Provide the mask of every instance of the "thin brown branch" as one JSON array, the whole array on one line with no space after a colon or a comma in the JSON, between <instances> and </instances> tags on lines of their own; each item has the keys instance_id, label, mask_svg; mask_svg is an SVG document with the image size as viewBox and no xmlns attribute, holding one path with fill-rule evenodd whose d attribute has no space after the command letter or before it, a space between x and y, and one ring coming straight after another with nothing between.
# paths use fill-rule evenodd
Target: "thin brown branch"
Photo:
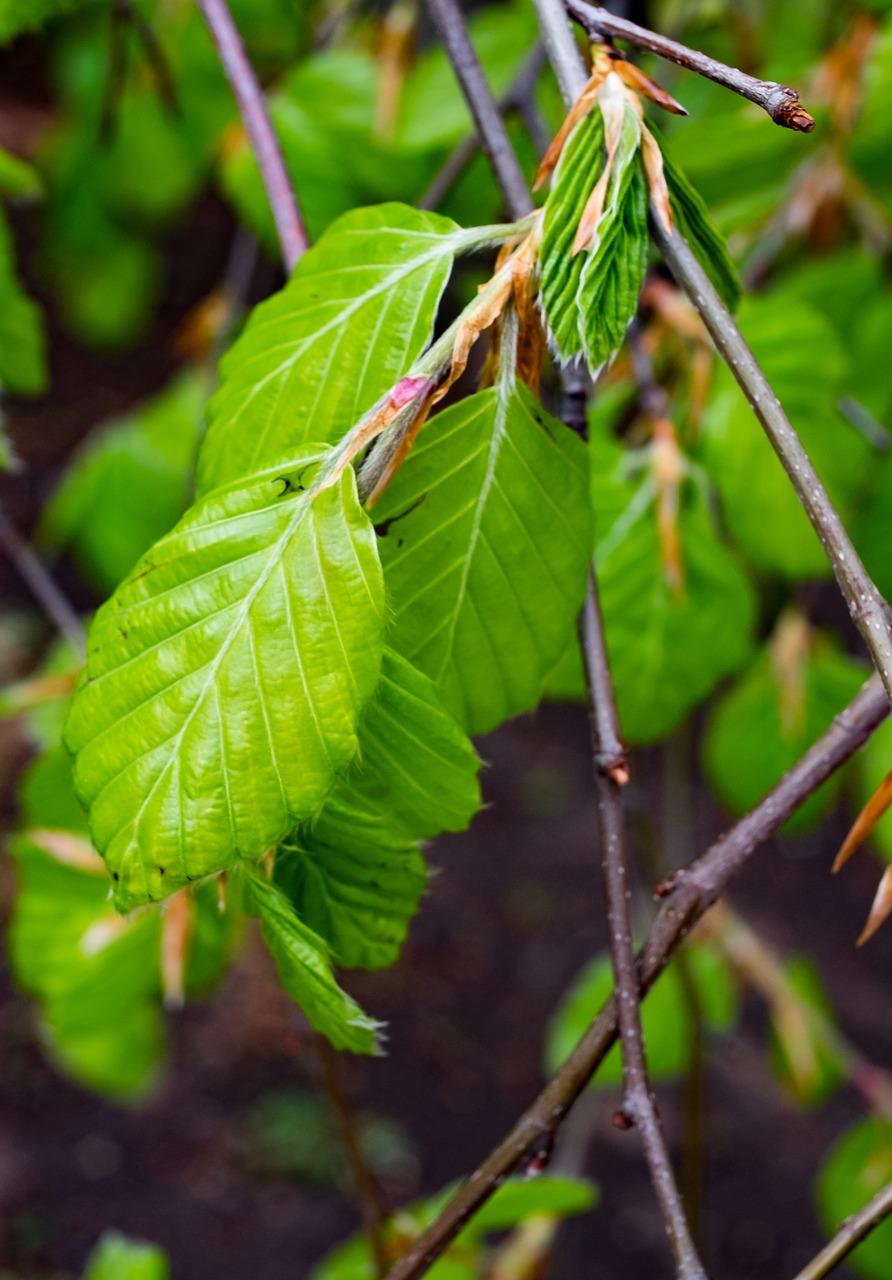
<instances>
[{"instance_id":1,"label":"thin brown branch","mask_svg":"<svg viewBox=\"0 0 892 1280\"><path fill-rule=\"evenodd\" d=\"M629 779L621 740L595 576L592 571L581 624L583 647L590 694L598 825L606 891L609 947L614 975L618 1023L623 1065L623 1096L621 1116L625 1123L637 1127L681 1280L705 1280L705 1273L692 1237L670 1159L648 1073L642 1024L640 983L633 943L622 785Z\"/></svg>"},{"instance_id":2,"label":"thin brown branch","mask_svg":"<svg viewBox=\"0 0 892 1280\"><path fill-rule=\"evenodd\" d=\"M287 271L291 271L309 245L297 198L289 177L281 150L272 125L261 88L225 0L195 0L204 16L217 49L224 71L232 89L268 196Z\"/></svg>"},{"instance_id":3,"label":"thin brown branch","mask_svg":"<svg viewBox=\"0 0 892 1280\"><path fill-rule=\"evenodd\" d=\"M323 1086L339 1129L352 1174L365 1230L378 1275L384 1276L389 1265L383 1232L387 1217L380 1186L366 1159L355 1114L344 1091L336 1052L323 1036L316 1036L315 1040L320 1064Z\"/></svg>"},{"instance_id":4,"label":"thin brown branch","mask_svg":"<svg viewBox=\"0 0 892 1280\"><path fill-rule=\"evenodd\" d=\"M848 1218L828 1245L796 1276L794 1280L822 1280L864 1239L892 1212L892 1181L883 1188L857 1213Z\"/></svg>"},{"instance_id":5,"label":"thin brown branch","mask_svg":"<svg viewBox=\"0 0 892 1280\"><path fill-rule=\"evenodd\" d=\"M615 15L603 8L589 4L584 0L566 0L567 11L583 26L592 41L618 38L703 76L745 97L766 111L772 120L781 127L803 132L811 132L815 124L813 117L802 107L796 90L788 86L755 78L735 68L724 64L700 52Z\"/></svg>"},{"instance_id":6,"label":"thin brown branch","mask_svg":"<svg viewBox=\"0 0 892 1280\"><path fill-rule=\"evenodd\" d=\"M642 996L650 990L691 929L719 897L751 856L868 738L889 713L889 702L879 678L874 675L824 734L754 809L663 889L666 899L637 962ZM462 1185L438 1217L391 1270L386 1280L418 1280L517 1164L549 1142L617 1038L616 1002L613 997L605 1004L566 1063L473 1174ZM806 1275L796 1280L816 1280Z\"/></svg>"},{"instance_id":7,"label":"thin brown branch","mask_svg":"<svg viewBox=\"0 0 892 1280\"><path fill-rule=\"evenodd\" d=\"M518 219L526 216L534 207L524 176L509 138L498 105L487 81L469 36L464 17L457 0L426 0L428 9L475 121L481 144L496 177L511 218Z\"/></svg>"},{"instance_id":8,"label":"thin brown branch","mask_svg":"<svg viewBox=\"0 0 892 1280\"><path fill-rule=\"evenodd\" d=\"M862 636L888 692L892 698L892 613L866 570L799 437L734 320L678 229L668 232L657 217L651 217L652 235L677 283L688 294L718 350L743 391L776 452L828 556L852 618Z\"/></svg>"},{"instance_id":9,"label":"thin brown branch","mask_svg":"<svg viewBox=\"0 0 892 1280\"><path fill-rule=\"evenodd\" d=\"M84 659L86 652L86 635L79 616L71 603L60 589L42 562L29 544L18 531L4 511L0 510L0 547L6 554L30 589L50 620L80 658Z\"/></svg>"}]
</instances>

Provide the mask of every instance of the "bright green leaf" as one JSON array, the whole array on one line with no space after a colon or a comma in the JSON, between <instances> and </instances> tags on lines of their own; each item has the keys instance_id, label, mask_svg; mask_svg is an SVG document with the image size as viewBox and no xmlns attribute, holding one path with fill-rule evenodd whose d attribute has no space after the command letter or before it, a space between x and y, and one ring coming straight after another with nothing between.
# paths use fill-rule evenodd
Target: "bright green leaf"
<instances>
[{"instance_id":1,"label":"bright green leaf","mask_svg":"<svg viewBox=\"0 0 892 1280\"><path fill-rule=\"evenodd\" d=\"M512 382L469 397L436 417L426 428L376 510L388 592L395 615L392 645L434 680L444 701L470 733L482 732L537 703L547 675L566 646L584 597L591 532L586 450L580 441L548 414L522 384Z\"/></svg>"},{"instance_id":2,"label":"bright green leaf","mask_svg":"<svg viewBox=\"0 0 892 1280\"><path fill-rule=\"evenodd\" d=\"M129 1238L117 1232L109 1231L102 1236L88 1259L83 1280L168 1280L169 1268L166 1256L162 1250L154 1245Z\"/></svg>"},{"instance_id":3,"label":"bright green leaf","mask_svg":"<svg viewBox=\"0 0 892 1280\"><path fill-rule=\"evenodd\" d=\"M327 1037L334 1047L371 1055L378 1051L381 1024L364 1014L357 1004L338 986L333 974L328 951L324 941L300 920L288 899L280 889L257 873L250 873L246 878L247 908L261 918L264 937L276 962L282 984L301 1009L314 1029Z\"/></svg>"},{"instance_id":4,"label":"bright green leaf","mask_svg":"<svg viewBox=\"0 0 892 1280\"><path fill-rule=\"evenodd\" d=\"M296 480L283 484L281 471L263 473L242 484L218 490L196 504L168 536L158 543L96 616L89 633L86 677L76 693L66 728L66 743L76 759L75 786L89 812L92 836L116 880L116 899L122 908L161 898L190 881L218 872L240 858L257 859L298 823L313 815L357 747L357 721L379 678L384 610L383 587L373 531L357 500L354 473L348 468L336 484L313 493L303 488L321 454L291 460Z\"/></svg>"},{"instance_id":5,"label":"bright green leaf","mask_svg":"<svg viewBox=\"0 0 892 1280\"><path fill-rule=\"evenodd\" d=\"M317 819L292 833L278 849L275 877L305 922L327 942L340 966L383 967L394 962L426 882L424 863L413 841L433 836L443 830L464 830L480 803L477 759L467 738L441 706L432 682L391 650L385 649L380 683L360 723L358 756L347 774L338 782Z\"/></svg>"},{"instance_id":6,"label":"bright green leaf","mask_svg":"<svg viewBox=\"0 0 892 1280\"><path fill-rule=\"evenodd\" d=\"M209 432L199 460L199 490L238 479L313 440L337 441L409 367L429 340L438 303L450 273L454 255L468 239L449 219L392 204L352 211L339 219L301 260L286 287L255 310L245 330L221 364L221 387L209 404Z\"/></svg>"}]
</instances>

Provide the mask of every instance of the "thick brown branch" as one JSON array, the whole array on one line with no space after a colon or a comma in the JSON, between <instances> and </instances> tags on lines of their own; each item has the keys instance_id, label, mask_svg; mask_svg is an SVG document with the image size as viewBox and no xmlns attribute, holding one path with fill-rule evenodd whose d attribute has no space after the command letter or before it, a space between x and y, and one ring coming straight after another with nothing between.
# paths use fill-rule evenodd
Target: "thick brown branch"
<instances>
[{"instance_id":1,"label":"thick brown branch","mask_svg":"<svg viewBox=\"0 0 892 1280\"><path fill-rule=\"evenodd\" d=\"M868 738L889 713L889 702L879 678L874 675L853 701L774 789L747 815L688 868L678 874L637 961L642 995L649 991L695 923L705 914L750 857ZM617 1039L615 998L609 999L569 1059L505 1137L456 1193L435 1222L422 1234L389 1273L387 1280L418 1280L516 1165L553 1137L567 1113Z\"/></svg>"},{"instance_id":2,"label":"thick brown branch","mask_svg":"<svg viewBox=\"0 0 892 1280\"><path fill-rule=\"evenodd\" d=\"M225 0L195 0L204 16L217 49L225 73L234 93L261 175L270 203L286 267L289 273L308 246L308 242L298 202L285 165L281 150L269 117L262 91Z\"/></svg>"},{"instance_id":3,"label":"thick brown branch","mask_svg":"<svg viewBox=\"0 0 892 1280\"><path fill-rule=\"evenodd\" d=\"M797 91L787 86L754 78L736 68L728 66L704 54L612 14L603 8L591 5L582 0L566 0L567 10L583 27L592 40L618 38L701 75L745 97L766 111L772 120L781 127L803 132L811 132L815 124L813 117L802 107Z\"/></svg>"}]
</instances>

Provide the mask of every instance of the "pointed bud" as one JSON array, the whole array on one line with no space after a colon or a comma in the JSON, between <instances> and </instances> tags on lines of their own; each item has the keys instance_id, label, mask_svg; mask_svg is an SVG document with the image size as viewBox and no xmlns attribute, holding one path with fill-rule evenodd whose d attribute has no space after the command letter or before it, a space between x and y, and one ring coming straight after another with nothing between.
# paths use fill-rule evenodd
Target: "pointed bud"
<instances>
[{"instance_id":1,"label":"pointed bud","mask_svg":"<svg viewBox=\"0 0 892 1280\"><path fill-rule=\"evenodd\" d=\"M868 920L858 940L857 945L862 946L867 942L884 922L892 912L892 866L888 866L885 871L878 887Z\"/></svg>"},{"instance_id":2,"label":"pointed bud","mask_svg":"<svg viewBox=\"0 0 892 1280\"><path fill-rule=\"evenodd\" d=\"M873 828L892 803L892 771L885 778L859 814L834 861L832 868L833 873L837 873L869 835Z\"/></svg>"}]
</instances>

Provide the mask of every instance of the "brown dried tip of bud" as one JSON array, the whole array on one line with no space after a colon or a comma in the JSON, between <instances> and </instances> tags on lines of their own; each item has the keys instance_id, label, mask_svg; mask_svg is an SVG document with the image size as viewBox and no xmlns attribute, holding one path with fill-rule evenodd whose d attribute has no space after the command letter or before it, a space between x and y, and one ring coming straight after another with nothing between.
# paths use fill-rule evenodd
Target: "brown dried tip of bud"
<instances>
[{"instance_id":1,"label":"brown dried tip of bud","mask_svg":"<svg viewBox=\"0 0 892 1280\"><path fill-rule=\"evenodd\" d=\"M626 761L617 761L608 767L607 771L607 775L614 784L619 787L623 787L627 785L630 780L630 771Z\"/></svg>"},{"instance_id":2,"label":"brown dried tip of bud","mask_svg":"<svg viewBox=\"0 0 892 1280\"><path fill-rule=\"evenodd\" d=\"M773 114L774 122L782 127L809 134L815 127L815 119L804 109L795 95L780 103Z\"/></svg>"},{"instance_id":3,"label":"brown dried tip of bud","mask_svg":"<svg viewBox=\"0 0 892 1280\"><path fill-rule=\"evenodd\" d=\"M634 1127L634 1122L624 1110L618 1109L613 1113L612 1122L615 1128L622 1131L627 1131Z\"/></svg>"}]
</instances>

